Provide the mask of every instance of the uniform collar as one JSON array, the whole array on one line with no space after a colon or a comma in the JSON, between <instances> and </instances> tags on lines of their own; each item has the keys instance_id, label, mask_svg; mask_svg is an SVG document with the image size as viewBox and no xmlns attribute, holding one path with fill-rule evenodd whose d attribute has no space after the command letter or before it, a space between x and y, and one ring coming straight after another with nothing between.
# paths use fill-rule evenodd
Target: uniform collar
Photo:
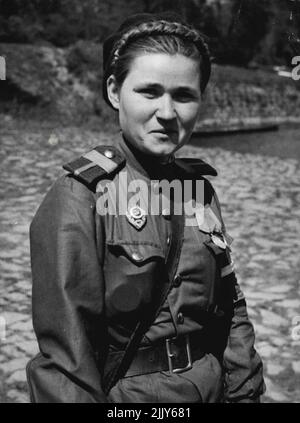
<instances>
[{"instance_id":1,"label":"uniform collar","mask_svg":"<svg viewBox=\"0 0 300 423\"><path fill-rule=\"evenodd\" d=\"M186 177L187 175L191 177L206 175L216 176L217 174L216 170L208 164L200 159L182 158L175 158L173 154L169 156L168 160L163 161L154 156L146 154L137 149L129 143L121 133L121 134L118 140L118 147L124 155L128 163L145 176L155 179L169 179L175 177Z\"/></svg>"}]
</instances>

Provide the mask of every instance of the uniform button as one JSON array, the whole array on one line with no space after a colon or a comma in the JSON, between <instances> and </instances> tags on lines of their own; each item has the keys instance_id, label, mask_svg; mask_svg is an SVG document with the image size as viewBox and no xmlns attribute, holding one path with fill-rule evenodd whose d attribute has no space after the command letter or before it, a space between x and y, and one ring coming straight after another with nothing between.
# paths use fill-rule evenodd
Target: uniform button
<instances>
[{"instance_id":1,"label":"uniform button","mask_svg":"<svg viewBox=\"0 0 300 423\"><path fill-rule=\"evenodd\" d=\"M112 159L114 156L114 152L111 150L106 150L105 149L104 154L107 158Z\"/></svg>"},{"instance_id":2,"label":"uniform button","mask_svg":"<svg viewBox=\"0 0 300 423\"><path fill-rule=\"evenodd\" d=\"M155 352L151 352L149 358L149 362L154 362L155 358Z\"/></svg>"},{"instance_id":3,"label":"uniform button","mask_svg":"<svg viewBox=\"0 0 300 423\"><path fill-rule=\"evenodd\" d=\"M139 262L143 260L144 258L140 253L134 252L136 253L132 253L132 258L134 261L138 261Z\"/></svg>"},{"instance_id":4,"label":"uniform button","mask_svg":"<svg viewBox=\"0 0 300 423\"><path fill-rule=\"evenodd\" d=\"M182 277L178 274L179 275L176 275L174 279L173 284L175 287L179 287L182 281Z\"/></svg>"},{"instance_id":5,"label":"uniform button","mask_svg":"<svg viewBox=\"0 0 300 423\"><path fill-rule=\"evenodd\" d=\"M183 324L184 322L184 317L182 313L180 312L179 314L178 312L177 319L178 324Z\"/></svg>"},{"instance_id":6,"label":"uniform button","mask_svg":"<svg viewBox=\"0 0 300 423\"><path fill-rule=\"evenodd\" d=\"M167 238L167 244L169 247L171 240L170 236L169 235Z\"/></svg>"}]
</instances>

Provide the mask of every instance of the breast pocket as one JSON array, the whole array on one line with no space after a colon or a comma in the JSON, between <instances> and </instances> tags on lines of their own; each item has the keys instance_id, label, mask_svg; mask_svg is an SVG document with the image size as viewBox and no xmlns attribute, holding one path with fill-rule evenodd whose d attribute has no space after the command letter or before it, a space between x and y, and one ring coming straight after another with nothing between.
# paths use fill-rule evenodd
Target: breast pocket
<instances>
[{"instance_id":1,"label":"breast pocket","mask_svg":"<svg viewBox=\"0 0 300 423\"><path fill-rule=\"evenodd\" d=\"M118 241L109 243L104 270L105 274L106 290L106 306L109 317L122 313L127 314L135 314L140 311L142 311L144 306L150 303L153 291L164 275L164 255L161 247L155 244L149 243Z\"/></svg>"}]
</instances>

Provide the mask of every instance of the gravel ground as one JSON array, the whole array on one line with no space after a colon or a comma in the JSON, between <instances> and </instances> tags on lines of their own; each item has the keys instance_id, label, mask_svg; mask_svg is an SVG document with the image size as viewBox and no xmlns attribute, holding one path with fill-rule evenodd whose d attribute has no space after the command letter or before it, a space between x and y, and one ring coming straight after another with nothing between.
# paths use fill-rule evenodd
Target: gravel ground
<instances>
[{"instance_id":1,"label":"gravel ground","mask_svg":"<svg viewBox=\"0 0 300 423\"><path fill-rule=\"evenodd\" d=\"M297 320L300 324L300 301L299 297L300 265L299 249L300 245L300 160L234 152L219 148L207 148L185 147L182 154L201 157L217 168L219 175L213 182L223 206L223 213L228 231L234 238L233 253L239 281L246 295L250 316L256 328L256 347L264 361L267 390L263 402L300 402L300 338L300 331L296 330ZM75 157L91 147L103 143L111 143L112 137L108 134L70 128L53 131L37 128L33 130L2 130L0 134L1 153L0 212L0 378L0 402L29 402L25 373L25 365L38 349L30 318L31 286L28 232L30 222L40 202L54 180L62 173L61 164Z\"/></svg>"}]
</instances>

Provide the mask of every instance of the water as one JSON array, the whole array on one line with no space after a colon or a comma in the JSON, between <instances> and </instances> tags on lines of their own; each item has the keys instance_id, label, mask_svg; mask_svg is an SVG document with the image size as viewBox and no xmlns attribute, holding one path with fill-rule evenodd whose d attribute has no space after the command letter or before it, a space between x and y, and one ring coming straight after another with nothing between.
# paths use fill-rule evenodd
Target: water
<instances>
[{"instance_id":1,"label":"water","mask_svg":"<svg viewBox=\"0 0 300 423\"><path fill-rule=\"evenodd\" d=\"M294 126L285 126L283 125L277 130L263 132L241 133L224 135L206 136L193 135L190 145L198 146L204 148L210 148L217 147L235 152L256 154L260 155L275 156L285 159L287 158L300 159L300 127Z\"/></svg>"}]
</instances>

